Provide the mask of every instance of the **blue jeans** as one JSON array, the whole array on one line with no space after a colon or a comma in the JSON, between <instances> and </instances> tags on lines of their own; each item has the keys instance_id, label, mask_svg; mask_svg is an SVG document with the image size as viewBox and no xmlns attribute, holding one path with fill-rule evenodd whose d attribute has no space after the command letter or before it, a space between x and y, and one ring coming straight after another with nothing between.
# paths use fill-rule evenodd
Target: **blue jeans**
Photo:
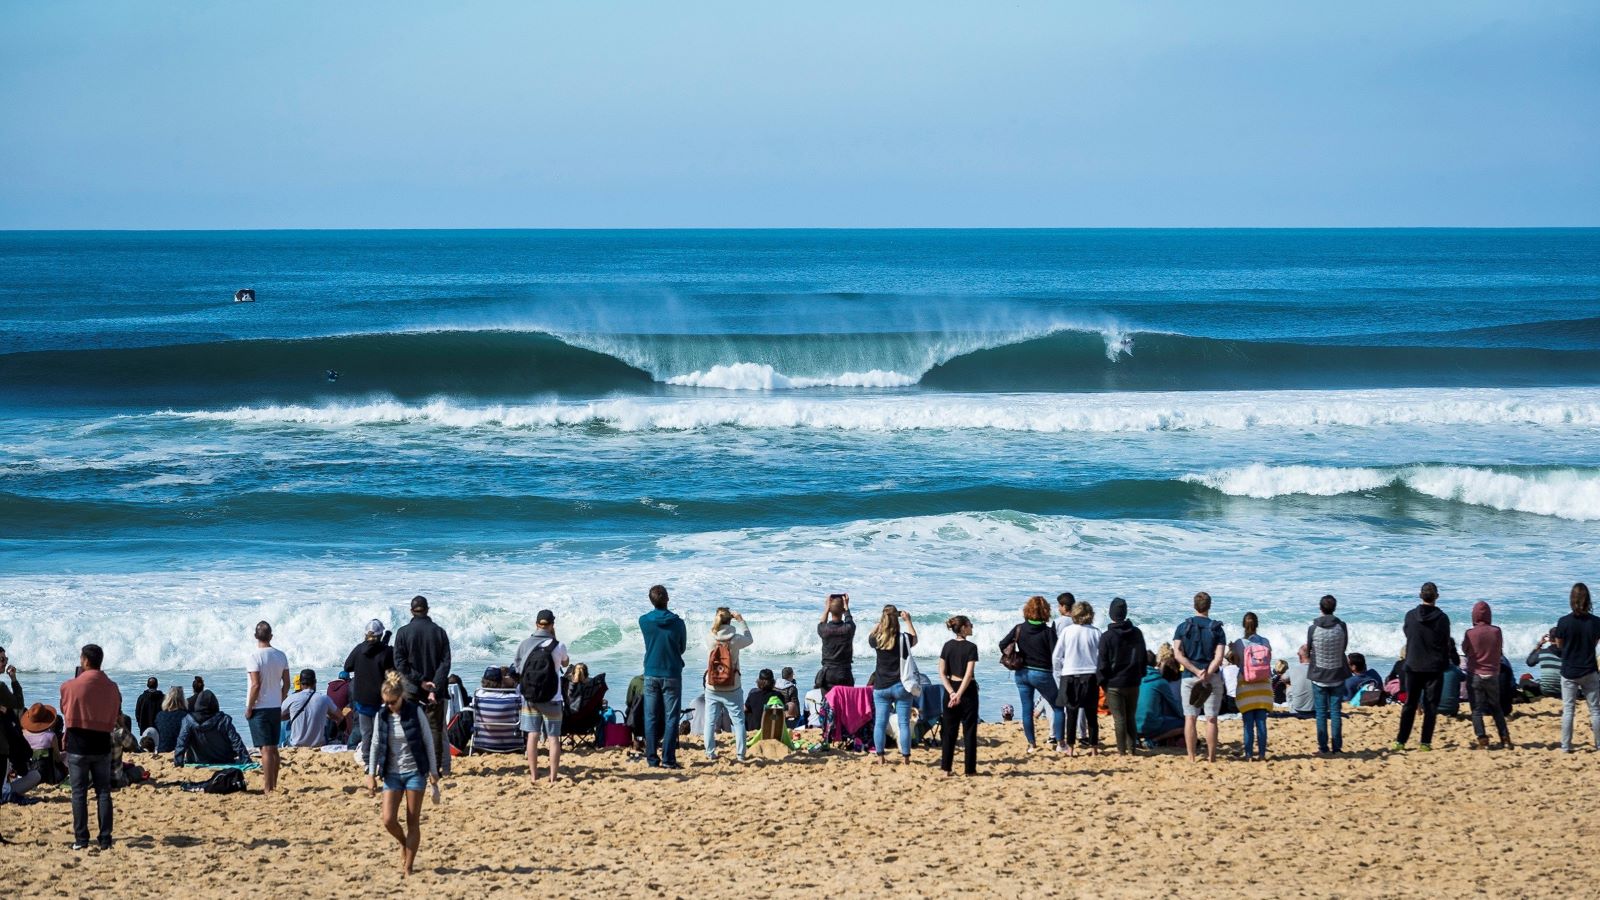
<instances>
[{"instance_id":1,"label":"blue jeans","mask_svg":"<svg viewBox=\"0 0 1600 900\"><path fill-rule=\"evenodd\" d=\"M1329 752L1338 753L1342 752L1342 719L1340 706L1345 698L1345 692L1342 684L1329 687L1313 684L1313 704L1319 750L1325 753ZM1330 721L1331 719L1331 746L1329 738Z\"/></svg>"},{"instance_id":2,"label":"blue jeans","mask_svg":"<svg viewBox=\"0 0 1600 900\"><path fill-rule=\"evenodd\" d=\"M87 793L92 785L96 796L97 805L98 839L101 843L110 843L113 834L112 757L111 753L92 755L68 753L66 759L69 776L74 842L87 845L89 839L87 801Z\"/></svg>"},{"instance_id":3,"label":"blue jeans","mask_svg":"<svg viewBox=\"0 0 1600 900\"><path fill-rule=\"evenodd\" d=\"M705 707L703 715L703 739L707 758L715 758L716 745L715 728L718 718L717 710L719 707L727 710L736 740L737 759L744 760L746 753L747 736L743 698L740 691L718 692L707 689L705 693Z\"/></svg>"},{"instance_id":4,"label":"blue jeans","mask_svg":"<svg viewBox=\"0 0 1600 900\"><path fill-rule=\"evenodd\" d=\"M676 756L681 708L682 678L652 677L648 675L645 679L643 697L645 742L647 763L653 767L660 764L677 765Z\"/></svg>"},{"instance_id":5,"label":"blue jeans","mask_svg":"<svg viewBox=\"0 0 1600 900\"><path fill-rule=\"evenodd\" d=\"M1029 747L1034 746L1036 742L1034 719L1035 691L1042 695L1051 708L1051 724L1053 741L1058 745L1064 740L1065 719L1063 711L1058 702L1056 681L1050 672L1032 669L1024 669L1013 672L1019 694L1020 706L1016 716L1022 720L1024 734Z\"/></svg>"},{"instance_id":6,"label":"blue jeans","mask_svg":"<svg viewBox=\"0 0 1600 900\"><path fill-rule=\"evenodd\" d=\"M898 733L901 755L910 757L911 739L909 715L912 703L912 695L901 685L897 683L886 689L874 689L874 747L879 756L884 755L886 749L887 727L891 703L897 714Z\"/></svg>"},{"instance_id":7,"label":"blue jeans","mask_svg":"<svg viewBox=\"0 0 1600 900\"><path fill-rule=\"evenodd\" d=\"M1264 757L1267 750L1267 709L1255 709L1241 714L1244 732L1244 753L1247 758L1258 755Z\"/></svg>"}]
</instances>

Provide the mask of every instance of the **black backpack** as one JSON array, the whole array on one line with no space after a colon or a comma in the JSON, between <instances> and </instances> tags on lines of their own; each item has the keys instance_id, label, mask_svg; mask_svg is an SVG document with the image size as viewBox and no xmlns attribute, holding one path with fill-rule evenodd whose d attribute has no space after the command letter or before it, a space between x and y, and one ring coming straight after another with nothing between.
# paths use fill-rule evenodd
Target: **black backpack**
<instances>
[{"instance_id":1,"label":"black backpack","mask_svg":"<svg viewBox=\"0 0 1600 900\"><path fill-rule=\"evenodd\" d=\"M532 649L524 662L522 671L519 675L521 696L530 703L541 703L548 702L554 698L559 687L560 677L553 660L553 650L557 643L553 638L546 640Z\"/></svg>"},{"instance_id":2,"label":"black backpack","mask_svg":"<svg viewBox=\"0 0 1600 900\"><path fill-rule=\"evenodd\" d=\"M246 790L245 778L240 770L232 768L217 770L204 782L191 782L183 786L183 790L208 794L230 794Z\"/></svg>"}]
</instances>

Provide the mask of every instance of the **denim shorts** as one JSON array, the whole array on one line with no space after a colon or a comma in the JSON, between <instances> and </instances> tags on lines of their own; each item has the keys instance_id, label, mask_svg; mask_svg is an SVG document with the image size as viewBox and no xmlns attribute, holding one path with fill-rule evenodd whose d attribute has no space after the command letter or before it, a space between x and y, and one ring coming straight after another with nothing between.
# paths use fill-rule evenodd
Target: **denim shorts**
<instances>
[{"instance_id":1,"label":"denim shorts","mask_svg":"<svg viewBox=\"0 0 1600 900\"><path fill-rule=\"evenodd\" d=\"M559 738L562 732L562 721L563 705L559 700L539 703L524 703L519 714L519 726L521 731L538 737Z\"/></svg>"},{"instance_id":2,"label":"denim shorts","mask_svg":"<svg viewBox=\"0 0 1600 900\"><path fill-rule=\"evenodd\" d=\"M390 774L383 776L383 788L385 792L400 791L423 791L426 787L426 776L420 772Z\"/></svg>"},{"instance_id":3,"label":"denim shorts","mask_svg":"<svg viewBox=\"0 0 1600 900\"><path fill-rule=\"evenodd\" d=\"M247 719L252 741L256 747L276 747L280 744L281 734L281 708L256 708Z\"/></svg>"}]
</instances>

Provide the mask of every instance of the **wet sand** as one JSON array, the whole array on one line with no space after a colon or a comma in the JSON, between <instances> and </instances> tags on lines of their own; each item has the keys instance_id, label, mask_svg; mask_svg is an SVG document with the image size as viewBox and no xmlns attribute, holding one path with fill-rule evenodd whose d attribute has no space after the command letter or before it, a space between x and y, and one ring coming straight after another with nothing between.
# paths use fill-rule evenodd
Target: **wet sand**
<instances>
[{"instance_id":1,"label":"wet sand","mask_svg":"<svg viewBox=\"0 0 1600 900\"><path fill-rule=\"evenodd\" d=\"M1432 753L1388 754L1399 709L1356 710L1345 720L1346 758L1317 759L1312 721L1273 719L1269 726L1273 759L1263 765L1221 758L1215 766L1190 764L1179 752L1163 751L1137 757L1027 755L1017 724L984 725L977 778L942 778L935 750L916 750L913 766L874 766L859 754L838 753L741 764L705 762L694 737L684 741L684 772L650 771L615 749L567 754L568 776L556 786L531 786L519 757L458 758L440 806L427 801L417 873L407 882L352 756L288 750L279 794L264 797L256 772L245 795L211 796L181 792L176 785L202 776L147 756L129 757L153 770L153 783L117 793L117 845L111 852L71 852L67 789L39 788L40 804L0 807L0 832L19 845L0 849L0 881L7 896L480 896L496 890L523 895L717 898L881 895L1076 896L1236 895L1250 897L1550 896L1549 873L1583 894L1600 879L1600 862L1579 840L1600 825L1600 755L1558 753L1559 703L1547 700L1519 708L1511 726L1520 750L1471 751L1468 719L1442 720ZM1236 753L1241 732L1237 721L1223 723L1223 754Z\"/></svg>"}]
</instances>

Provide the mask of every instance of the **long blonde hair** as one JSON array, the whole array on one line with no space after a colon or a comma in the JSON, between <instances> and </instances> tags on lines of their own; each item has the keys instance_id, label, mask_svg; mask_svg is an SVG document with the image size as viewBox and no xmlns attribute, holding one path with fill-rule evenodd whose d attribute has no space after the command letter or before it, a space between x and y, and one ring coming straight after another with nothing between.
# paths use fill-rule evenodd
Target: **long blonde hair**
<instances>
[{"instance_id":1,"label":"long blonde hair","mask_svg":"<svg viewBox=\"0 0 1600 900\"><path fill-rule=\"evenodd\" d=\"M729 607L718 607L715 613L711 629L711 636L715 639L719 631L732 622L732 613Z\"/></svg>"},{"instance_id":2,"label":"long blonde hair","mask_svg":"<svg viewBox=\"0 0 1600 900\"><path fill-rule=\"evenodd\" d=\"M900 632L899 627L899 610L893 604L884 606L879 622L871 633L869 642L877 649L885 650L894 649L898 644Z\"/></svg>"},{"instance_id":3,"label":"long blonde hair","mask_svg":"<svg viewBox=\"0 0 1600 900\"><path fill-rule=\"evenodd\" d=\"M162 711L182 711L186 710L185 696L183 689L179 686L173 686L166 694L164 702L162 706Z\"/></svg>"}]
</instances>

